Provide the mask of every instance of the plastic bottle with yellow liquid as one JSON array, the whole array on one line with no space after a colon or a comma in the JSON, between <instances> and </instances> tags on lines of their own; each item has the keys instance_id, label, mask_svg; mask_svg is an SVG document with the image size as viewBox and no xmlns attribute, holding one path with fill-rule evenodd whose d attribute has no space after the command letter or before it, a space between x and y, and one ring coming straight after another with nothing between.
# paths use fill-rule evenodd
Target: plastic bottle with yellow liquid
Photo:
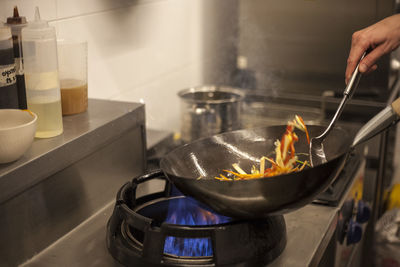
<instances>
[{"instance_id":1,"label":"plastic bottle with yellow liquid","mask_svg":"<svg viewBox=\"0 0 400 267\"><path fill-rule=\"evenodd\" d=\"M29 25L22 30L22 47L24 58L25 79L28 109L37 114L38 118L37 123L37 129L35 137L40 138L47 138L56 136L62 134L63 130L61 101L60 84L58 72L57 45L55 28L50 26L46 21L40 19L39 9L36 6L35 15L35 20L27 24Z\"/></svg>"}]
</instances>

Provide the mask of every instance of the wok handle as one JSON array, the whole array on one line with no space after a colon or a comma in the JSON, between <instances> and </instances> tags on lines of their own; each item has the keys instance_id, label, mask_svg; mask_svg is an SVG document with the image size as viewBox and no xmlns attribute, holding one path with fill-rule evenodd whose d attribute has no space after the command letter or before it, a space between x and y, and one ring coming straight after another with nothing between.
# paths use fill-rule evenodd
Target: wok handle
<instances>
[{"instance_id":1,"label":"wok handle","mask_svg":"<svg viewBox=\"0 0 400 267\"><path fill-rule=\"evenodd\" d=\"M399 116L400 116L400 97L398 98L392 102L391 106L396 114Z\"/></svg>"},{"instance_id":2,"label":"wok handle","mask_svg":"<svg viewBox=\"0 0 400 267\"><path fill-rule=\"evenodd\" d=\"M365 124L358 132L355 137L353 141L352 148L366 141L387 129L398 122L400 118L400 98L397 98L392 104L388 106L376 115Z\"/></svg>"}]
</instances>

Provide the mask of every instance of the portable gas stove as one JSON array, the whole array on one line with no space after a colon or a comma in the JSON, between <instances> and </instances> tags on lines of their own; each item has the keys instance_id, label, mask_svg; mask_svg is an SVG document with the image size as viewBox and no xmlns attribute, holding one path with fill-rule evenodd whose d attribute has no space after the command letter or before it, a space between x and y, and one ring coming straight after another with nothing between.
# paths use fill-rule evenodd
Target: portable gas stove
<instances>
[{"instance_id":1,"label":"portable gas stove","mask_svg":"<svg viewBox=\"0 0 400 267\"><path fill-rule=\"evenodd\" d=\"M286 246L286 225L282 215L250 221L237 220L217 214L193 199L182 195L179 191L168 182L161 171L155 171L134 179L119 190L113 213L107 225L107 247L113 257L126 266L264 266L280 255ZM149 194L136 198L136 188L147 180L165 180L165 189L161 192Z\"/></svg>"}]
</instances>

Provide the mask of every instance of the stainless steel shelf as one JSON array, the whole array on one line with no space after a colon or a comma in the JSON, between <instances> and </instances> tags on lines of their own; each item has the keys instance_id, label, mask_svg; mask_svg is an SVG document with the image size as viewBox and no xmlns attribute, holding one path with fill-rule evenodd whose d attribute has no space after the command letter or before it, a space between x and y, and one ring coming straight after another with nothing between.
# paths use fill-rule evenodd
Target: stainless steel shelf
<instances>
[{"instance_id":1,"label":"stainless steel shelf","mask_svg":"<svg viewBox=\"0 0 400 267\"><path fill-rule=\"evenodd\" d=\"M66 116L63 118L64 132L61 136L45 139L35 139L31 147L22 158L17 161L6 164L0 164L0 200L0 204L62 169L83 158L99 148L116 139L124 132L131 128L138 127L139 124L143 124L144 118L144 105L135 103L107 101L108 100L89 99L89 106L88 111L77 115Z\"/></svg>"}]
</instances>

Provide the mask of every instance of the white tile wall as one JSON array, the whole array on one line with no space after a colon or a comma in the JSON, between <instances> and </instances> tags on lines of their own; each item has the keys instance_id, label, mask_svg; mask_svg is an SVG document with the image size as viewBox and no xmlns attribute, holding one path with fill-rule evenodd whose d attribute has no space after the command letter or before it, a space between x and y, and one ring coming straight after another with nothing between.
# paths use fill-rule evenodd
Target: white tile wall
<instances>
[{"instance_id":1,"label":"white tile wall","mask_svg":"<svg viewBox=\"0 0 400 267\"><path fill-rule=\"evenodd\" d=\"M89 97L94 98L111 99L136 102L144 100L146 107L147 127L158 129L179 130L179 100L176 93L181 89L201 84L202 78L201 58L202 54L201 40L202 0L87 0L34 0L30 1L16 0L0 0L0 20L5 21L12 13L13 6L17 5L21 14L32 20L35 6L39 6L41 17L56 27L58 37L66 39L80 39L88 41L89 89Z\"/></svg>"},{"instance_id":2,"label":"white tile wall","mask_svg":"<svg viewBox=\"0 0 400 267\"><path fill-rule=\"evenodd\" d=\"M107 12L114 9L128 7L134 5L139 5L148 4L154 2L161 2L167 0L28 0L0 0L0 17L2 21L11 14L14 6L18 6L21 15L26 16L28 20L32 20L34 16L34 9L37 5L39 7L43 18L49 21L64 19L78 16L82 16L100 12Z\"/></svg>"},{"instance_id":3,"label":"white tile wall","mask_svg":"<svg viewBox=\"0 0 400 267\"><path fill-rule=\"evenodd\" d=\"M105 12L109 11L113 9L127 7L134 5L138 5L145 4L153 2L159 2L164 0L141 0L137 1L131 0L83 0L85 1L79 0L57 0L57 18L59 19L86 15L98 12Z\"/></svg>"},{"instance_id":4,"label":"white tile wall","mask_svg":"<svg viewBox=\"0 0 400 267\"><path fill-rule=\"evenodd\" d=\"M7 17L12 16L13 12L13 7L17 5L20 15L25 16L28 20L32 20L34 17L34 9L37 5L40 9L40 13L42 18L48 20L52 20L56 19L57 13L56 14L57 0L28 0L30 1L22 0L0 0L0 18L3 23Z\"/></svg>"}]
</instances>

